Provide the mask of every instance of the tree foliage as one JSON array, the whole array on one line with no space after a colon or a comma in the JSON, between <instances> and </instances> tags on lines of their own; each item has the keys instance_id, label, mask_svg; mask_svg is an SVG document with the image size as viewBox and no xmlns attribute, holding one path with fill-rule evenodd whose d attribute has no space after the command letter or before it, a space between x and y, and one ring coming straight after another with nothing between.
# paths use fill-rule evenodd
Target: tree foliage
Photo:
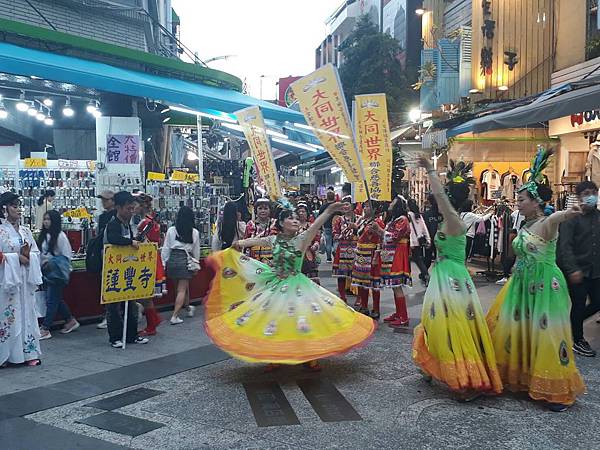
<instances>
[{"instance_id":1,"label":"tree foliage","mask_svg":"<svg viewBox=\"0 0 600 450\"><path fill-rule=\"evenodd\" d=\"M362 16L359 20L356 27L346 40L339 47L344 59L340 69L340 75L348 104L350 109L354 95L376 93L386 93L388 108L391 117L395 113L407 112L417 99L417 95L411 87L410 78L410 69L403 68L400 60L401 50L398 42L388 34L379 32L376 26L371 22L367 16Z\"/></svg>"}]
</instances>

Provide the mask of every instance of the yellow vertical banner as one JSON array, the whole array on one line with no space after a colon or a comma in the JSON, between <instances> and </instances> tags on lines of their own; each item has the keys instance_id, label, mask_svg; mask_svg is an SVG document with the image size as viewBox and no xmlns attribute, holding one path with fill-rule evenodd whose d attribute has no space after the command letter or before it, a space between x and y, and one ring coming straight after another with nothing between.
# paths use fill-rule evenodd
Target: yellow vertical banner
<instances>
[{"instance_id":1,"label":"yellow vertical banner","mask_svg":"<svg viewBox=\"0 0 600 450\"><path fill-rule=\"evenodd\" d=\"M363 179L351 123L346 102L336 68L331 64L327 64L308 75L296 81L290 85L307 122L323 146L342 170L349 182L355 183L356 192L362 191L364 196Z\"/></svg>"},{"instance_id":2,"label":"yellow vertical banner","mask_svg":"<svg viewBox=\"0 0 600 450\"><path fill-rule=\"evenodd\" d=\"M132 246L120 246L106 245L104 251L103 262L101 303L105 304L133 300L151 298L154 294L156 270L157 247L155 243L143 243L137 249Z\"/></svg>"},{"instance_id":3,"label":"yellow vertical banner","mask_svg":"<svg viewBox=\"0 0 600 450\"><path fill-rule=\"evenodd\" d=\"M276 200L282 196L278 175L265 124L264 119L259 107L255 106L236 111L235 114L247 140L260 177L265 184L265 186L271 200Z\"/></svg>"},{"instance_id":4,"label":"yellow vertical banner","mask_svg":"<svg viewBox=\"0 0 600 450\"><path fill-rule=\"evenodd\" d=\"M388 118L386 98L385 94L355 95L354 118L356 139L371 198L378 201L391 201L392 153L392 148ZM365 199L356 198L360 201Z\"/></svg>"}]
</instances>

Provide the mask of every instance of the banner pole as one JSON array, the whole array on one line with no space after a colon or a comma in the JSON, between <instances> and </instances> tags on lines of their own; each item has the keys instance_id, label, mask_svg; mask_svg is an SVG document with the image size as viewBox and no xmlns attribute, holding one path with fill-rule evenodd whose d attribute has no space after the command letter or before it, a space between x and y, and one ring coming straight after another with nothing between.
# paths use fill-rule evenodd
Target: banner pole
<instances>
[{"instance_id":1,"label":"banner pole","mask_svg":"<svg viewBox=\"0 0 600 450\"><path fill-rule=\"evenodd\" d=\"M372 200L370 196L370 192L361 156L356 140L356 96L352 103L352 115L351 119L354 145L354 150L356 154L360 172L362 177L369 206L373 214L375 214L373 207Z\"/></svg>"},{"instance_id":2,"label":"banner pole","mask_svg":"<svg viewBox=\"0 0 600 450\"><path fill-rule=\"evenodd\" d=\"M129 301L125 301L124 319L123 322L122 342L123 344L122 349L125 350L126 346L127 332L128 312Z\"/></svg>"}]
</instances>

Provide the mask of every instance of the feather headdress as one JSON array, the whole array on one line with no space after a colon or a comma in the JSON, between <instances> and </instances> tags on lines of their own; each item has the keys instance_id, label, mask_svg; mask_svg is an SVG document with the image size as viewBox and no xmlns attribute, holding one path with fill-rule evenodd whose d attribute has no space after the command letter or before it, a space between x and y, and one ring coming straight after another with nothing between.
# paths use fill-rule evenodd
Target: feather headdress
<instances>
[{"instance_id":1,"label":"feather headdress","mask_svg":"<svg viewBox=\"0 0 600 450\"><path fill-rule=\"evenodd\" d=\"M531 162L531 166L530 169L531 175L528 182L523 185L518 191L519 192L527 190L538 203L543 204L544 202L541 198L538 192L538 184L542 183L544 179L543 170L548 166L550 158L553 154L554 150L550 148L546 150L543 146L539 146L536 155Z\"/></svg>"},{"instance_id":2,"label":"feather headdress","mask_svg":"<svg viewBox=\"0 0 600 450\"><path fill-rule=\"evenodd\" d=\"M465 183L469 185L475 184L475 179L471 175L473 167L473 163L471 162L466 163L462 161L456 162L450 159L449 165L449 169L446 175L448 183Z\"/></svg>"}]
</instances>

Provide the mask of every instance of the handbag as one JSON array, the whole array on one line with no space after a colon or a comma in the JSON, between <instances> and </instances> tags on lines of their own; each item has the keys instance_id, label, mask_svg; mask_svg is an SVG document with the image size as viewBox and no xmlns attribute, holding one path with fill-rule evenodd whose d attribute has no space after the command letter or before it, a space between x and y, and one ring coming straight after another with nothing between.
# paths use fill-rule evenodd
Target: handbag
<instances>
[{"instance_id":1,"label":"handbag","mask_svg":"<svg viewBox=\"0 0 600 450\"><path fill-rule=\"evenodd\" d=\"M187 270L191 272L197 272L201 269L200 262L199 260L195 258L186 250L187 260Z\"/></svg>"},{"instance_id":2,"label":"handbag","mask_svg":"<svg viewBox=\"0 0 600 450\"><path fill-rule=\"evenodd\" d=\"M58 286L66 286L69 282L70 276L72 269L71 264L68 258L62 255L57 255L50 258L47 264L44 265L42 269L43 279L45 283Z\"/></svg>"}]
</instances>

